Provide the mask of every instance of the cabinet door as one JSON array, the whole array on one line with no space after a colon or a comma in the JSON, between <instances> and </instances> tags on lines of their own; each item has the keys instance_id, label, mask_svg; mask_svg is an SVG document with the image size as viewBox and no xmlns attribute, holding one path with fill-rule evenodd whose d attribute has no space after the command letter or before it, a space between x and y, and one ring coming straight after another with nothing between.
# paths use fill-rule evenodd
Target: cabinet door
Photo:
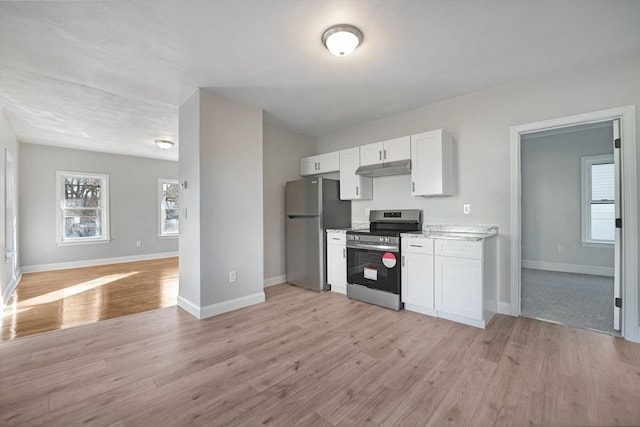
<instances>
[{"instance_id":1,"label":"cabinet door","mask_svg":"<svg viewBox=\"0 0 640 427\"><path fill-rule=\"evenodd\" d=\"M452 194L452 146L451 137L442 130L437 130L411 136L412 190L411 194L415 196L423 196L448 195Z\"/></svg>"},{"instance_id":2,"label":"cabinet door","mask_svg":"<svg viewBox=\"0 0 640 427\"><path fill-rule=\"evenodd\" d=\"M403 137L389 140L383 142L384 145L383 150L383 161L387 162L403 160L407 160L411 158L410 141L410 136Z\"/></svg>"},{"instance_id":3,"label":"cabinet door","mask_svg":"<svg viewBox=\"0 0 640 427\"><path fill-rule=\"evenodd\" d=\"M433 255L406 253L402 254L402 290L401 294L402 302L433 310L434 308L434 259Z\"/></svg>"},{"instance_id":4,"label":"cabinet door","mask_svg":"<svg viewBox=\"0 0 640 427\"><path fill-rule=\"evenodd\" d=\"M345 200L364 200L372 198L372 178L368 177L363 177L355 174L355 172L360 165L360 147L353 148L340 151L340 199Z\"/></svg>"},{"instance_id":5,"label":"cabinet door","mask_svg":"<svg viewBox=\"0 0 640 427\"><path fill-rule=\"evenodd\" d=\"M435 306L436 310L477 320L483 320L482 265L482 261L469 259L441 256L435 256L435 293L436 297Z\"/></svg>"},{"instance_id":6,"label":"cabinet door","mask_svg":"<svg viewBox=\"0 0 640 427\"><path fill-rule=\"evenodd\" d=\"M333 152L320 155L314 156L317 160L318 164L318 169L317 174L323 174L330 173L339 171L339 152Z\"/></svg>"},{"instance_id":7,"label":"cabinet door","mask_svg":"<svg viewBox=\"0 0 640 427\"><path fill-rule=\"evenodd\" d=\"M300 159L300 175L303 176L313 175L317 173L317 161L315 156L310 156L312 157L308 157Z\"/></svg>"},{"instance_id":8,"label":"cabinet door","mask_svg":"<svg viewBox=\"0 0 640 427\"><path fill-rule=\"evenodd\" d=\"M346 293L346 278L347 274L346 269L346 244L327 244L327 281L331 286L331 291L342 293Z\"/></svg>"},{"instance_id":9,"label":"cabinet door","mask_svg":"<svg viewBox=\"0 0 640 427\"><path fill-rule=\"evenodd\" d=\"M363 166L371 165L375 164L379 164L383 162L383 148L384 146L382 142L377 142L379 143L368 144L360 147L360 165Z\"/></svg>"}]
</instances>

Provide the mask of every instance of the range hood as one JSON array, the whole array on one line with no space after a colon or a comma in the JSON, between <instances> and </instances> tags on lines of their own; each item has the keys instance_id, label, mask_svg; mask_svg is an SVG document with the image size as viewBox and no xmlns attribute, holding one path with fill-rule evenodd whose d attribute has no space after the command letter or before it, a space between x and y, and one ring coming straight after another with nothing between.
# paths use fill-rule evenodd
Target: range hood
<instances>
[{"instance_id":1,"label":"range hood","mask_svg":"<svg viewBox=\"0 0 640 427\"><path fill-rule=\"evenodd\" d=\"M402 160L372 165L362 166L357 169L355 173L358 175L369 177L376 177L396 175L407 174L411 174L411 162L408 158L407 160Z\"/></svg>"}]
</instances>

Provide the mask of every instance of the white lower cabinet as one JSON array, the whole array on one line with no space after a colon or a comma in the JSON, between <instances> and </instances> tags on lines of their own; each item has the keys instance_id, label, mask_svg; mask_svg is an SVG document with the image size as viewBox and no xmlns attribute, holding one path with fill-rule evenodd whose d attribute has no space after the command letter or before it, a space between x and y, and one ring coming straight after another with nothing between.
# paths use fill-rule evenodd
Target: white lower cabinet
<instances>
[{"instance_id":1,"label":"white lower cabinet","mask_svg":"<svg viewBox=\"0 0 640 427\"><path fill-rule=\"evenodd\" d=\"M435 263L435 272L437 311L478 320L482 320L482 261L478 260L458 258L443 256L436 256Z\"/></svg>"},{"instance_id":2,"label":"white lower cabinet","mask_svg":"<svg viewBox=\"0 0 640 427\"><path fill-rule=\"evenodd\" d=\"M409 238L402 241L401 299L406 309L412 311L430 315L436 315L434 303L434 269L433 240L420 238Z\"/></svg>"},{"instance_id":3,"label":"white lower cabinet","mask_svg":"<svg viewBox=\"0 0 640 427\"><path fill-rule=\"evenodd\" d=\"M490 238L479 241L466 241L444 240L435 239L435 257L434 261L435 269L434 275L435 281L435 308L439 317L483 328L487 325L497 310L497 302L495 238Z\"/></svg>"},{"instance_id":4,"label":"white lower cabinet","mask_svg":"<svg viewBox=\"0 0 640 427\"><path fill-rule=\"evenodd\" d=\"M331 286L331 291L346 294L347 275L346 258L346 236L344 232L334 232L328 231L327 236L327 283Z\"/></svg>"}]
</instances>

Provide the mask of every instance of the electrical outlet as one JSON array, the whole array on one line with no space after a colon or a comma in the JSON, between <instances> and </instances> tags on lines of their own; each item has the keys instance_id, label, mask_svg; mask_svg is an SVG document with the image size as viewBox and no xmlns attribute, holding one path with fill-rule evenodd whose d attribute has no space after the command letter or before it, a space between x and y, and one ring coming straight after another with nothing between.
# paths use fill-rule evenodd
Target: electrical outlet
<instances>
[{"instance_id":1,"label":"electrical outlet","mask_svg":"<svg viewBox=\"0 0 640 427\"><path fill-rule=\"evenodd\" d=\"M464 204L463 207L463 213L467 215L469 215L471 209L470 204Z\"/></svg>"},{"instance_id":2,"label":"electrical outlet","mask_svg":"<svg viewBox=\"0 0 640 427\"><path fill-rule=\"evenodd\" d=\"M137 247L141 247L142 245L142 241L138 240L137 242L136 240L136 245Z\"/></svg>"},{"instance_id":3,"label":"electrical outlet","mask_svg":"<svg viewBox=\"0 0 640 427\"><path fill-rule=\"evenodd\" d=\"M367 219L368 221L370 213L370 208L365 208L364 212Z\"/></svg>"},{"instance_id":4,"label":"electrical outlet","mask_svg":"<svg viewBox=\"0 0 640 427\"><path fill-rule=\"evenodd\" d=\"M565 249L564 246L560 245L558 245L557 248L557 252L560 253L564 253Z\"/></svg>"},{"instance_id":5,"label":"electrical outlet","mask_svg":"<svg viewBox=\"0 0 640 427\"><path fill-rule=\"evenodd\" d=\"M234 271L229 272L229 283L235 283L237 280L237 273L234 269Z\"/></svg>"}]
</instances>

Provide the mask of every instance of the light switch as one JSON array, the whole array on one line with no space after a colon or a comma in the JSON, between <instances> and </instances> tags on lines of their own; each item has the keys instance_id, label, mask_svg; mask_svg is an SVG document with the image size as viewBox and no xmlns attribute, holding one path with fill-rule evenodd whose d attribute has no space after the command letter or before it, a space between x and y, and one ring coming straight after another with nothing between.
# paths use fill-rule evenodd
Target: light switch
<instances>
[{"instance_id":1,"label":"light switch","mask_svg":"<svg viewBox=\"0 0 640 427\"><path fill-rule=\"evenodd\" d=\"M467 215L471 214L470 213L470 204L464 204L463 207L463 213Z\"/></svg>"}]
</instances>

